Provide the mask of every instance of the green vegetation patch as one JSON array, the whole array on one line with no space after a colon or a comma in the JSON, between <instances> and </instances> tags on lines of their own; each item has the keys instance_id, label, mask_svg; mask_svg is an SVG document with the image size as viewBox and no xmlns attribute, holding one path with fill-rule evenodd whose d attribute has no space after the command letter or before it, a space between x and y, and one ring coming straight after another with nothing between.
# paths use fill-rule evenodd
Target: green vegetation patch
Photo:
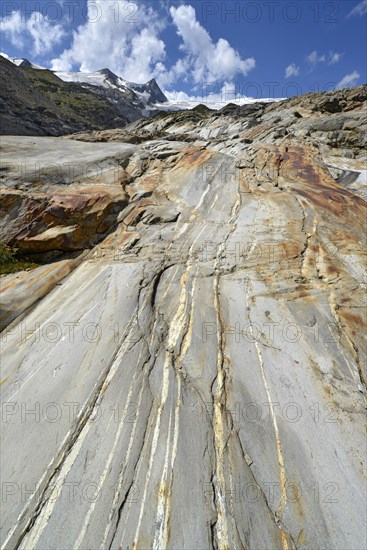
<instances>
[{"instance_id":1,"label":"green vegetation patch","mask_svg":"<svg viewBox=\"0 0 367 550\"><path fill-rule=\"evenodd\" d=\"M0 242L0 275L5 275L22 271L31 270L39 267L39 265L26 259L17 258L17 249L8 246Z\"/></svg>"}]
</instances>

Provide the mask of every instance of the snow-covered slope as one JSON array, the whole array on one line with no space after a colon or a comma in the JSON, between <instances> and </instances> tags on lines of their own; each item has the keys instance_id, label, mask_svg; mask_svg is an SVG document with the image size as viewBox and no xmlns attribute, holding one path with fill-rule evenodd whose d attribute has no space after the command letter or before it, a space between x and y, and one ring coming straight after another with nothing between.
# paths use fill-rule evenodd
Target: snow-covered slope
<instances>
[{"instance_id":1,"label":"snow-covered slope","mask_svg":"<svg viewBox=\"0 0 367 550\"><path fill-rule=\"evenodd\" d=\"M56 71L55 74L61 79L66 82L73 82L86 83L97 86L102 86L106 88L111 87L107 83L104 75L100 71L91 73L76 72L72 72Z\"/></svg>"},{"instance_id":2,"label":"snow-covered slope","mask_svg":"<svg viewBox=\"0 0 367 550\"><path fill-rule=\"evenodd\" d=\"M60 71L54 72L58 77L67 82L74 82L85 83L94 86L100 86L104 88L118 90L123 93L133 92L137 99L145 106L151 106L158 102L165 103L168 101L166 97L163 93L154 79L144 84L139 84L127 81L114 73L107 68L93 72L64 72Z\"/></svg>"},{"instance_id":3,"label":"snow-covered slope","mask_svg":"<svg viewBox=\"0 0 367 550\"><path fill-rule=\"evenodd\" d=\"M98 71L92 72L75 72L53 71L56 76L65 82L74 83L78 83L93 92L110 101L114 106L118 108L121 114L129 120L133 121L145 116L149 116L153 111L157 110L156 103L163 104L169 102L154 79L142 84L127 81L114 73L109 68L105 68ZM35 64L24 58L13 58L5 54L1 54L10 62L19 67L27 67L37 69L43 69L45 68Z\"/></svg>"},{"instance_id":4,"label":"snow-covered slope","mask_svg":"<svg viewBox=\"0 0 367 550\"><path fill-rule=\"evenodd\" d=\"M154 78L145 84L140 84L128 81L118 76L108 69L104 69L94 72L54 72L58 77L67 82L75 82L84 83L95 86L102 86L103 88L119 90L125 92L128 90L132 91L140 102L144 105L147 114L153 110L165 110L170 111L189 110L200 104L204 104L211 109L218 110L222 109L226 104L231 103L240 106L260 102L271 102L275 100L271 98L258 99L249 97L242 97L234 100L222 99L219 94L213 95L206 98L191 98L185 94L171 94L167 91L167 96L163 93ZM278 101L285 98L274 99Z\"/></svg>"},{"instance_id":5,"label":"snow-covered slope","mask_svg":"<svg viewBox=\"0 0 367 550\"><path fill-rule=\"evenodd\" d=\"M199 98L182 100L170 98L168 93L168 102L163 104L157 103L154 106L160 110L174 111L189 110L199 105L204 104L211 110L219 110L221 109L230 103L239 106L257 103L259 102L264 103L270 103L274 101L280 101L285 98L269 98L259 99L248 97L244 97L229 101L224 101L215 96L201 99Z\"/></svg>"},{"instance_id":6,"label":"snow-covered slope","mask_svg":"<svg viewBox=\"0 0 367 550\"><path fill-rule=\"evenodd\" d=\"M46 68L42 66L33 63L28 60L28 59L20 57L10 57L6 54L2 52L0 55L1 55L14 64L19 67L28 67L41 70L46 70Z\"/></svg>"},{"instance_id":7,"label":"snow-covered slope","mask_svg":"<svg viewBox=\"0 0 367 550\"><path fill-rule=\"evenodd\" d=\"M149 115L158 110L174 111L189 110L200 104L205 104L209 109L219 110L229 103L240 106L260 102L270 102L284 99L241 97L237 99L227 99L219 94L213 95L206 98L191 98L184 93L168 93L164 94L154 79L142 84L129 81L114 73L108 67L94 72L78 72L54 71L55 75L65 82L79 83L105 97L123 109L123 114L132 120ZM5 54L2 54L10 61L18 66L42 69L44 68L32 63L24 58L11 58Z\"/></svg>"}]
</instances>

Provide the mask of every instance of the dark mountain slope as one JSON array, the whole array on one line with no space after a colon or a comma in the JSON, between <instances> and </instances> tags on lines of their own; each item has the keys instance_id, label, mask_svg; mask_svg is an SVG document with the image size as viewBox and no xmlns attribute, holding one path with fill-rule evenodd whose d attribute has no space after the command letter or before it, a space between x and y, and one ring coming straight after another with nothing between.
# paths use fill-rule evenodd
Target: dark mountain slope
<instances>
[{"instance_id":1,"label":"dark mountain slope","mask_svg":"<svg viewBox=\"0 0 367 550\"><path fill-rule=\"evenodd\" d=\"M107 129L125 126L128 121L126 117L122 116L118 108L107 99L76 83L65 83L50 71L34 69L26 66L19 68L0 55L0 78L4 84L0 89L0 134L5 135L44 135L59 136L81 131Z\"/></svg>"}]
</instances>

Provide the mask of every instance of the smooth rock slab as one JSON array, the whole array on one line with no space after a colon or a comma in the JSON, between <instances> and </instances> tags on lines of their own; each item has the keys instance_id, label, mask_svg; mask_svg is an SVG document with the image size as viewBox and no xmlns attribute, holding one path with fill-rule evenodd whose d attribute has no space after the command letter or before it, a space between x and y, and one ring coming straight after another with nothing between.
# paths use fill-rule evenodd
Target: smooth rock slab
<instances>
[{"instance_id":1,"label":"smooth rock slab","mask_svg":"<svg viewBox=\"0 0 367 550\"><path fill-rule=\"evenodd\" d=\"M4 548L44 549L75 548L197 549L212 548L355 549L365 547L365 340L365 301L364 201L332 178L316 145L260 143L233 157L228 150L172 142L163 157L164 141L144 143L124 167L133 177L130 204L120 212L118 227L62 282L2 335L2 463L3 503L2 538Z\"/></svg>"}]
</instances>

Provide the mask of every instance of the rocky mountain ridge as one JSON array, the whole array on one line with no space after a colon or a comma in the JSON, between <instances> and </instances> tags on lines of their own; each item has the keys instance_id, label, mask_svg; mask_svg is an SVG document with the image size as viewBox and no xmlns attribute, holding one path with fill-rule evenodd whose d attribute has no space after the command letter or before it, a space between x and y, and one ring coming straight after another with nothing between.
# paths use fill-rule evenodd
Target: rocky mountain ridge
<instances>
[{"instance_id":1,"label":"rocky mountain ridge","mask_svg":"<svg viewBox=\"0 0 367 550\"><path fill-rule=\"evenodd\" d=\"M115 74L110 69L106 68L96 72L88 73L54 72L57 76L66 82L76 82L81 83L89 89L109 99L118 106L122 106L126 110L122 112L126 114L127 103L131 103L131 109L129 113L130 120L135 120L144 116L149 116L150 113L157 110L155 103L163 104L168 101L155 80L153 79L144 84L138 84L127 81Z\"/></svg>"},{"instance_id":2,"label":"rocky mountain ridge","mask_svg":"<svg viewBox=\"0 0 367 550\"><path fill-rule=\"evenodd\" d=\"M63 135L78 131L121 127L144 116L148 116L156 111L155 103L164 104L167 100L154 79L140 85L123 80L108 69L103 69L94 73L71 73L53 72L34 64L23 58L5 58L0 55L0 73L3 80L7 82L7 86L2 88L0 98L1 102L0 121L1 133L13 135Z\"/></svg>"},{"instance_id":3,"label":"rocky mountain ridge","mask_svg":"<svg viewBox=\"0 0 367 550\"><path fill-rule=\"evenodd\" d=\"M365 486L366 328L366 128L367 86L322 94L309 94L272 104L228 105L216 112L202 105L188 112L161 112L118 129L78 133L64 138L2 136L0 239L46 265L2 278L2 400L5 413L1 454L2 476L9 484L1 528L5 548L76 548L269 549L298 550L365 548Z\"/></svg>"},{"instance_id":4,"label":"rocky mountain ridge","mask_svg":"<svg viewBox=\"0 0 367 550\"><path fill-rule=\"evenodd\" d=\"M112 128L124 126L129 122L128 118L122 115L120 110L108 100L78 84L64 82L48 70L32 68L26 65L18 67L4 58L0 56L0 74L2 81L7 83L0 90L0 130L2 135L25 135L36 136L49 135L58 136L72 133L76 131Z\"/></svg>"}]
</instances>

